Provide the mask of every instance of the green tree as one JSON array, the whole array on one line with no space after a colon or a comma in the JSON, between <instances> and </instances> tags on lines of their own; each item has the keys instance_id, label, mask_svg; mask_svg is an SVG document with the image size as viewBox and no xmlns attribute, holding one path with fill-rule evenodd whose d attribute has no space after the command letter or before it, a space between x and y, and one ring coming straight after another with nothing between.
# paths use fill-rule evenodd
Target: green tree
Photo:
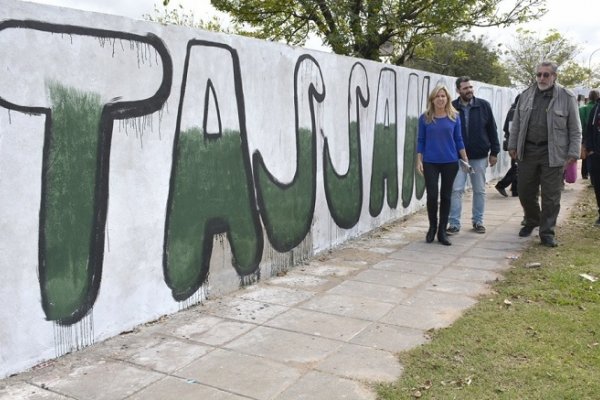
<instances>
[{"instance_id":1,"label":"green tree","mask_svg":"<svg viewBox=\"0 0 600 400\"><path fill-rule=\"evenodd\" d=\"M573 88L579 86L584 86L589 80L591 72L588 68L583 67L572 60L562 65L559 71L558 79L559 83L566 87Z\"/></svg>"},{"instance_id":2,"label":"green tree","mask_svg":"<svg viewBox=\"0 0 600 400\"><path fill-rule=\"evenodd\" d=\"M598 64L592 64L590 58L590 62L589 62L587 71L588 75L585 82L586 82L586 86L590 88L599 88L600 86L600 65Z\"/></svg>"},{"instance_id":3,"label":"green tree","mask_svg":"<svg viewBox=\"0 0 600 400\"><path fill-rule=\"evenodd\" d=\"M348 0L211 0L212 5L218 10L229 14L239 33L246 32L256 37L271 40L281 40L293 45L303 45L311 33L318 37L336 53L380 61L384 55L393 64L403 64L412 57L415 49L433 37L459 31L467 31L473 27L507 26L537 18L545 13L545 0L513 0L504 12L499 11L499 6L509 2L499 0ZM382 54L382 48L387 50Z\"/></svg>"},{"instance_id":4,"label":"green tree","mask_svg":"<svg viewBox=\"0 0 600 400\"><path fill-rule=\"evenodd\" d=\"M558 81L567 86L567 82L562 79L568 80L568 85L572 86L582 82L589 76L589 71L583 79L576 82L581 73L585 68L579 66L575 67L574 59L580 50L578 45L573 43L556 30L550 30L544 37L540 38L534 32L518 28L516 38L516 44L512 46L507 46L507 65L509 68L511 77L515 83L522 85L529 86L535 83L535 79L536 67L540 62L548 60L555 62L559 68L559 72L566 71L566 76L559 75Z\"/></svg>"},{"instance_id":5,"label":"green tree","mask_svg":"<svg viewBox=\"0 0 600 400\"><path fill-rule=\"evenodd\" d=\"M153 14L147 14L143 15L143 18L148 21L157 22L166 25L172 24L173 25L190 26L188 27L198 28L209 31L229 33L236 33L216 16L212 16L211 19L206 20L196 17L192 11L187 11L181 4L174 8L171 8L165 3L161 9L155 5Z\"/></svg>"},{"instance_id":6,"label":"green tree","mask_svg":"<svg viewBox=\"0 0 600 400\"><path fill-rule=\"evenodd\" d=\"M510 86L511 82L508 71L500 61L499 54L488 47L482 35L469 40L463 35L456 37L445 35L432 38L415 50L413 57L404 64L408 67L451 76L461 76L466 75L475 80L501 86Z\"/></svg>"}]
</instances>

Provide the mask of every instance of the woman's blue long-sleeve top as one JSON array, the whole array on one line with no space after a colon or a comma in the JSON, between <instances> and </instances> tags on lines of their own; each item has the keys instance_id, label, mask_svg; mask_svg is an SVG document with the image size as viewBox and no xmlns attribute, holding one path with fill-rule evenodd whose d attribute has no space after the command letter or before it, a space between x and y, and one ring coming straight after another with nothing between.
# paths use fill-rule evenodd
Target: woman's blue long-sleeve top
<instances>
[{"instance_id":1,"label":"woman's blue long-sleeve top","mask_svg":"<svg viewBox=\"0 0 600 400\"><path fill-rule=\"evenodd\" d=\"M444 163L457 162L459 158L459 150L464 149L465 147L462 137L461 127L459 118L453 121L449 117L435 118L431 123L427 123L423 114L419 119L418 137L417 144L417 153L423 154L423 162L434 163Z\"/></svg>"}]
</instances>

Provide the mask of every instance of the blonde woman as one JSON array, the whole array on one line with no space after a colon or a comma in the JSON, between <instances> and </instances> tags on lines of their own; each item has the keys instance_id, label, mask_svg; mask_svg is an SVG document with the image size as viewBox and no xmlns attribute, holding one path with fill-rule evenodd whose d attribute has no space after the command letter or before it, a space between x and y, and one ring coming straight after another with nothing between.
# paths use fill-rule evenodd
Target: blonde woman
<instances>
[{"instance_id":1,"label":"blonde woman","mask_svg":"<svg viewBox=\"0 0 600 400\"><path fill-rule=\"evenodd\" d=\"M429 229L426 236L426 242L432 243L437 232L438 241L444 245L451 245L446 232L446 227L448 220L453 183L459 168L458 162L459 157L468 164L467 157L461 131L460 119L456 110L451 104L449 90L443 85L437 85L429 96L426 110L419 118L417 149L417 170L425 179L427 195L427 209L429 221ZM439 224L438 221L438 185L441 175L441 184L439 190L440 207Z\"/></svg>"}]
</instances>

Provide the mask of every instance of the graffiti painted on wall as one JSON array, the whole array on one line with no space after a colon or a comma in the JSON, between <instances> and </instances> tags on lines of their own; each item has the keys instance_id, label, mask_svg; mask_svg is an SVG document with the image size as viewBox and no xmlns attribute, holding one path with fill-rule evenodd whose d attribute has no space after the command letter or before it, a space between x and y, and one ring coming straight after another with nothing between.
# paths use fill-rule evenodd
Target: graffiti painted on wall
<instances>
[{"instance_id":1,"label":"graffiti painted on wall","mask_svg":"<svg viewBox=\"0 0 600 400\"><path fill-rule=\"evenodd\" d=\"M169 195L166 205L163 258L164 279L176 301L186 300L207 280L214 234L225 233L232 249L232 264L240 276L257 273L263 250L263 225L270 244L279 252L286 252L299 245L310 231L315 205L317 173L317 141L320 137L315 120L315 110L327 95L319 62L310 55L299 56L294 71L294 90L296 163L294 177L290 183L279 182L266 166L263 154L257 150L250 158L245 123L245 103L239 57L235 49L219 43L193 40L188 43L174 140ZM78 36L108 42L124 51L123 41L132 47L147 46L156 54L156 62L162 69L162 80L151 97L130 101L103 102L99 94L76 89L57 82L47 82L51 107L14 103L0 96L0 106L14 111L46 115L39 232L39 274L43 309L48 319L66 325L77 322L92 308L100 287L105 239L111 141L114 121L147 115L161 108L170 93L173 69L169 52L159 38L150 34L145 36L32 21L9 20L0 23L0 35L11 30L34 31L39 34ZM359 221L363 198L363 176L360 120L371 101L368 77L363 64L355 63L348 79L348 113L349 165L345 173L338 173L333 166L328 141L324 137L323 170L327 205L334 222L342 228L352 228ZM370 181L369 211L372 217L380 214L387 198L387 206L395 210L398 204L398 96L395 70L381 67L376 93L376 117ZM412 198L414 181L415 121L420 111L419 106L409 109L404 146L402 205L407 208ZM212 77L203 72L203 60L209 58L222 66L221 86L216 87ZM204 109L195 111L186 106L187 92L204 92ZM418 98L418 77L411 74L408 96ZM235 126L223 126L221 114L237 115ZM183 132L180 122L187 119L187 126L197 120L202 122ZM417 178L417 197L423 194L423 183ZM310 112L300 113L302 107Z\"/></svg>"}]
</instances>

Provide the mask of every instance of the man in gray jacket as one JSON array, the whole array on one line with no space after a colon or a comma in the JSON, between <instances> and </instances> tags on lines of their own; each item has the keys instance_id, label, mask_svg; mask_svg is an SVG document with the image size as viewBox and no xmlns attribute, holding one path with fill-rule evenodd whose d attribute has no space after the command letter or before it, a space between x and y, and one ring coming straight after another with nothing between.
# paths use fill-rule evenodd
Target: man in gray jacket
<instances>
[{"instance_id":1,"label":"man in gray jacket","mask_svg":"<svg viewBox=\"0 0 600 400\"><path fill-rule=\"evenodd\" d=\"M576 162L580 154L581 138L581 124L579 118L576 95L556 82L557 74L557 64L550 62L542 62L537 66L536 85L530 87L521 94L518 106L515 111L509 137L508 150L511 157L519 162L518 194L525 213L525 223L518 235L523 237L530 236L535 227L539 225L539 235L543 246L557 247L554 230L559 212L564 168L566 164ZM541 187L541 208L537 197Z\"/></svg>"}]
</instances>

